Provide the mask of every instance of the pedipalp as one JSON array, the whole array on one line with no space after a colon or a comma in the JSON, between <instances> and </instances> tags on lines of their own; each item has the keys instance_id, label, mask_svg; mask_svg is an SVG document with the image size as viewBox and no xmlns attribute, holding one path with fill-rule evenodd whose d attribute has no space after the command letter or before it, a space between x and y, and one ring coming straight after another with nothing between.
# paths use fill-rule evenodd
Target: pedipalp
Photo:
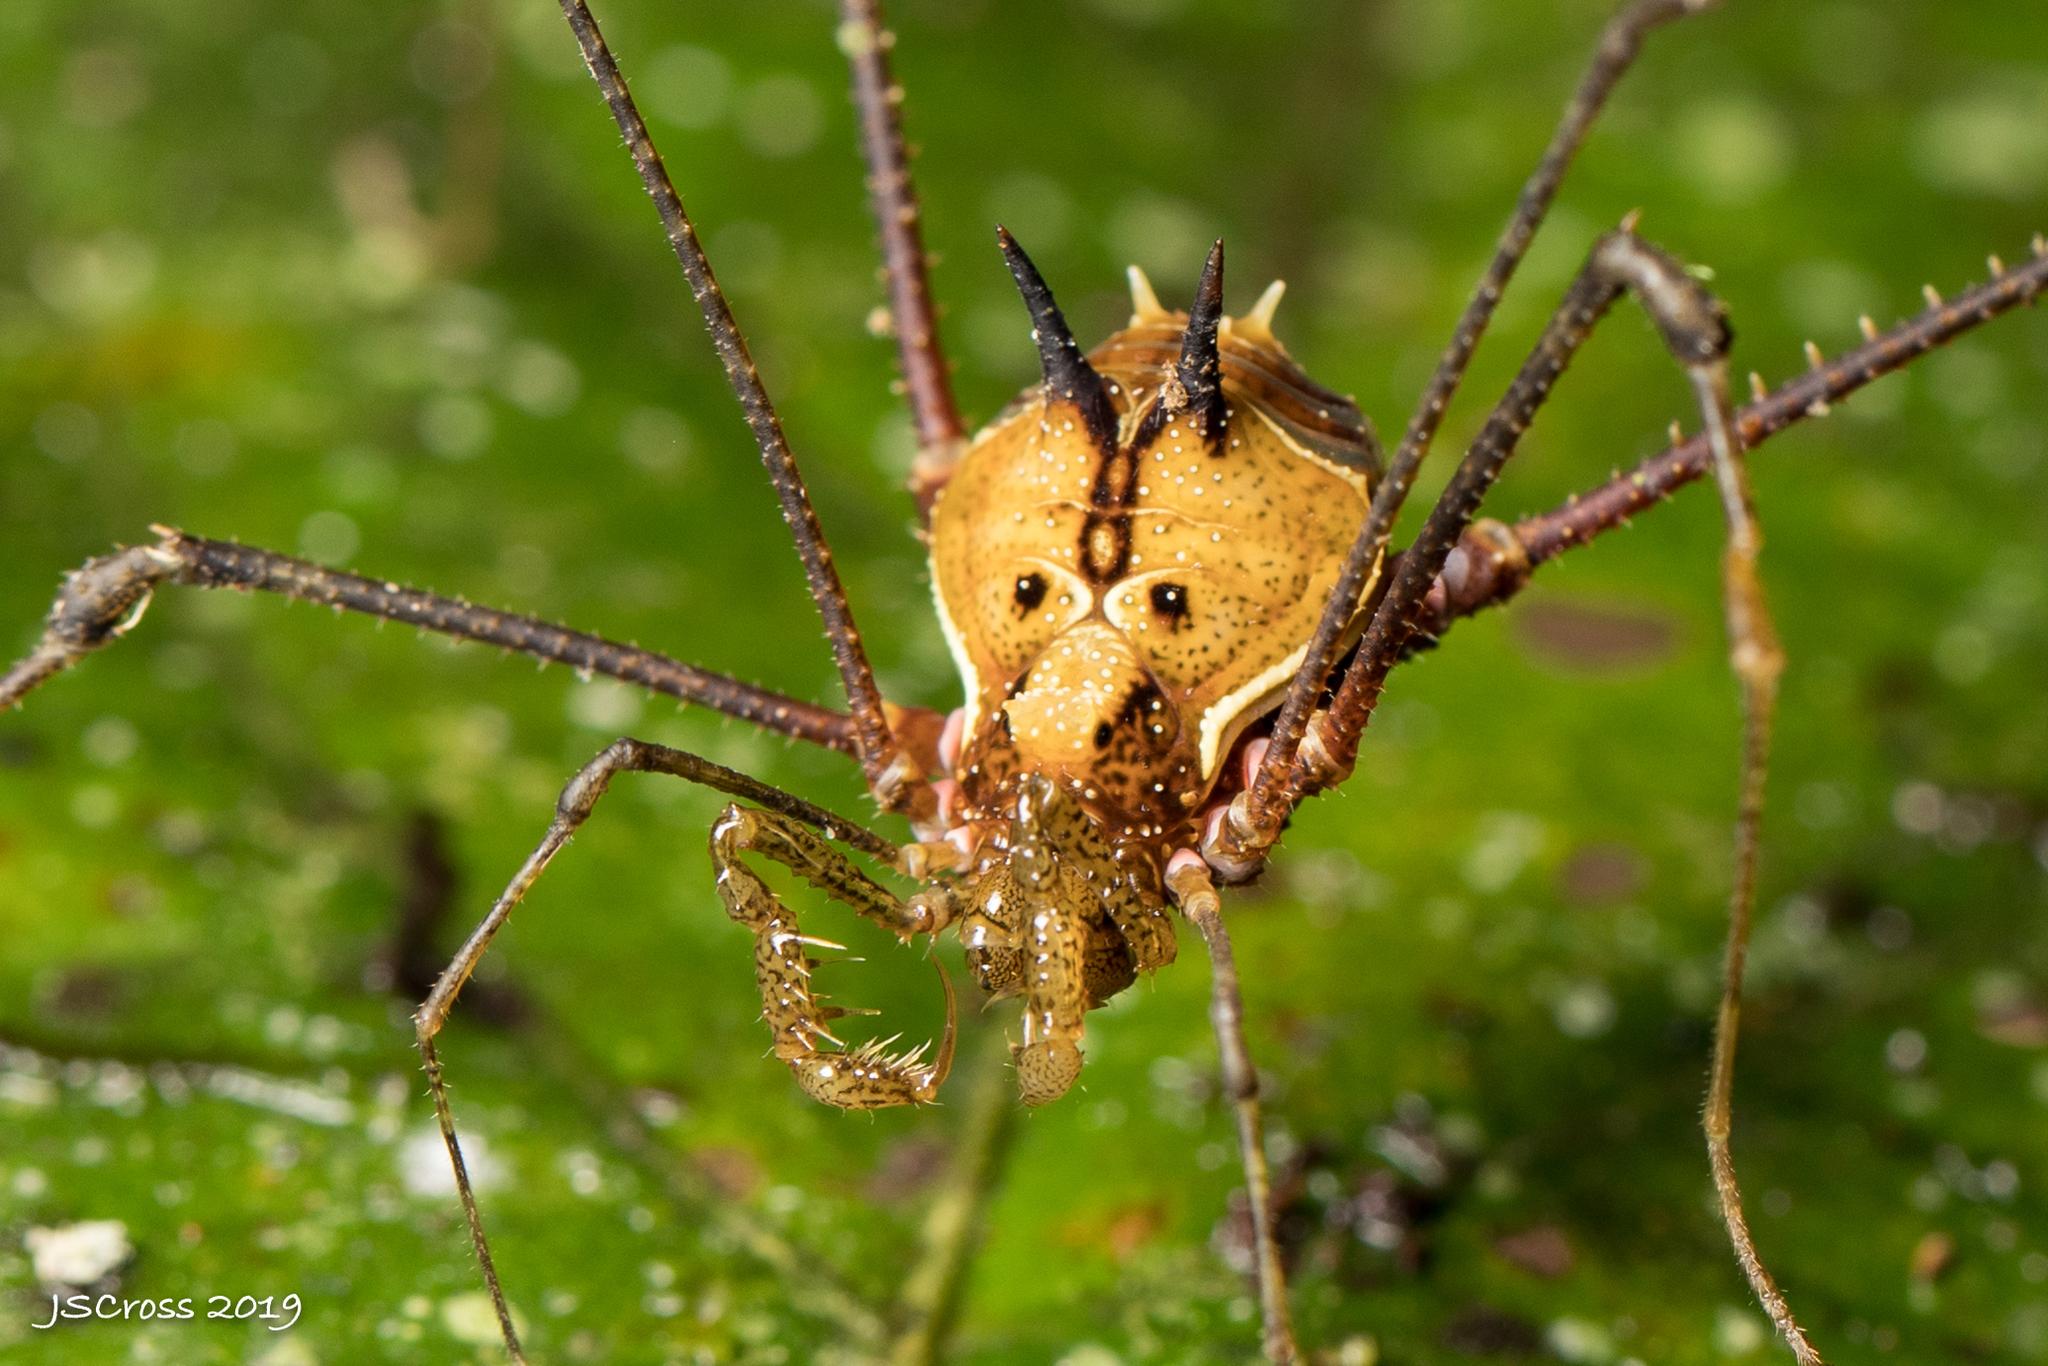
<instances>
[{"instance_id":1,"label":"pedipalp","mask_svg":"<svg viewBox=\"0 0 2048 1366\"><path fill-rule=\"evenodd\" d=\"M894 1056L883 1051L891 1040L850 1049L830 1033L829 1022L855 1011L823 1004L810 985L814 963L807 947L843 947L801 933L796 917L739 856L749 852L771 860L907 943L916 934L934 935L947 924L946 902L917 897L906 903L880 887L794 817L730 804L714 824L710 840L718 894L730 917L754 933L756 975L777 1058L787 1063L805 1091L822 1102L850 1110L930 1103L950 1070L957 1032L957 1003L948 977L938 968L947 1003L947 1025L932 1062L923 1062L924 1046Z\"/></svg>"}]
</instances>

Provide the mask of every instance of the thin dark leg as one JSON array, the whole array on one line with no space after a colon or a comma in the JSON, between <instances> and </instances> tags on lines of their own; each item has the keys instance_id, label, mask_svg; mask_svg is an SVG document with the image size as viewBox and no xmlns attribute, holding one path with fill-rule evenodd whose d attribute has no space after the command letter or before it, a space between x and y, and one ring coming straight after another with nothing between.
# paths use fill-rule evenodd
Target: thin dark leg
<instances>
[{"instance_id":1,"label":"thin dark leg","mask_svg":"<svg viewBox=\"0 0 2048 1366\"><path fill-rule=\"evenodd\" d=\"M336 570L253 547L197 537L159 526L157 544L132 547L91 561L67 576L37 647L0 677L0 709L15 705L38 685L121 636L139 620L155 588L164 583L264 591L340 610L354 611L601 674L748 721L771 731L852 754L857 750L852 718L649 652L531 618L481 608L466 602Z\"/></svg>"},{"instance_id":2,"label":"thin dark leg","mask_svg":"<svg viewBox=\"0 0 2048 1366\"><path fill-rule=\"evenodd\" d=\"M453 1122L445 1081L432 1034L420 1028L417 1039L439 1127L449 1154L460 1200L510 1361L516 1366L525 1366L526 1361L488 1244Z\"/></svg>"},{"instance_id":3,"label":"thin dark leg","mask_svg":"<svg viewBox=\"0 0 2048 1366\"><path fill-rule=\"evenodd\" d=\"M1328 713L1311 717L1305 742L1278 793L1283 817L1307 790L1332 786L1350 771L1358 741L1386 675L1408 645L1421 604L1534 415L1578 349L1624 289L1635 289L1681 363L1722 362L1727 336L1718 303L1684 273L1679 263L1638 239L1626 225L1600 239L1505 396L1496 407L1436 505L1415 543L1406 550ZM1256 868L1278 831L1260 826L1252 809L1257 799L1250 789L1233 800L1228 817L1201 846L1203 857L1229 875Z\"/></svg>"},{"instance_id":4,"label":"thin dark leg","mask_svg":"<svg viewBox=\"0 0 2048 1366\"><path fill-rule=\"evenodd\" d=\"M821 614L850 707L861 762L870 788L883 808L922 819L936 810L936 801L922 768L896 742L830 551L790 447L740 331L643 120L584 0L559 0L589 68L611 110L702 313L715 348L752 432L792 533L812 596Z\"/></svg>"},{"instance_id":5,"label":"thin dark leg","mask_svg":"<svg viewBox=\"0 0 2048 1366\"><path fill-rule=\"evenodd\" d=\"M1423 599L1527 425L1576 351L1624 289L1636 293L1694 386L1729 529L1724 568L1724 597L1734 670L1742 683L1745 731L1736 877L1714 1066L1705 1121L1716 1188L1732 1243L1749 1282L1803 1366L1821 1365L1753 1247L1727 1142L1741 978L1755 894L1755 869L1777 679L1783 663L1755 569L1760 540L1741 457L1741 436L1727 393L1728 332L1722 307L1667 254L1639 240L1625 227L1600 239L1531 357L1475 442L1395 575L1323 724L1321 748L1348 768L1387 671L1405 647ZM1329 775L1301 775L1301 787L1323 784Z\"/></svg>"},{"instance_id":6,"label":"thin dark leg","mask_svg":"<svg viewBox=\"0 0 2048 1366\"><path fill-rule=\"evenodd\" d=\"M826 838L843 842L891 866L900 853L894 844L829 812L750 777L682 751L623 737L606 748L564 787L548 832L444 971L414 1018L416 1034L442 1135L449 1152L473 1242L511 1360L522 1364L524 1359L489 1249L456 1134L434 1040L446 1023L458 995L496 935L554 857L588 818L618 772L656 772L681 777L758 804L765 815L819 830Z\"/></svg>"},{"instance_id":7,"label":"thin dark leg","mask_svg":"<svg viewBox=\"0 0 2048 1366\"><path fill-rule=\"evenodd\" d=\"M1250 876L1292 805L1287 783L1314 706L1324 690L1340 644L1379 565L1395 521L1482 335L1574 158L1611 91L1632 64L1649 32L1666 23L1711 7L1718 0L1636 0L1606 25L1595 53L1538 166L1521 191L1514 214L1498 242L1494 256L1470 300L1375 494L1364 526L1355 541L1278 717L1264 758L1244 801L1233 805L1228 860L1232 874Z\"/></svg>"},{"instance_id":8,"label":"thin dark leg","mask_svg":"<svg viewBox=\"0 0 2048 1366\"><path fill-rule=\"evenodd\" d=\"M662 1186L676 1199L701 1210L708 1224L706 1234L720 1236L776 1274L798 1312L832 1322L847 1343L871 1349L886 1341L887 1325L861 1298L843 1284L835 1268L793 1246L747 1205L723 1195L682 1150L656 1136L637 1116L627 1092L605 1080L603 1064L575 1043L572 1032L542 1017L528 1026L522 1041L547 1070L547 1080L578 1101L591 1120L619 1150L657 1176Z\"/></svg>"},{"instance_id":9,"label":"thin dark leg","mask_svg":"<svg viewBox=\"0 0 2048 1366\"><path fill-rule=\"evenodd\" d=\"M896 339L899 363L917 434L918 451L908 484L925 514L963 451L965 435L937 326L937 312L930 289L920 226L920 208L901 127L902 88L892 74L888 55L896 36L886 29L880 0L841 0L838 41L849 62L871 209L879 229L888 287L890 329Z\"/></svg>"},{"instance_id":10,"label":"thin dark leg","mask_svg":"<svg viewBox=\"0 0 2048 1366\"><path fill-rule=\"evenodd\" d=\"M1713 459L1706 436L1697 434L1548 512L1524 518L1510 527L1484 520L1467 529L1425 599L1416 629L1438 637L1458 619L1507 601L1527 583L1531 570L1620 527L1712 470ZM2048 242L2037 236L2032 260L2010 269L1993 257L1992 278L1882 333L1870 324L1867 344L1821 364L1736 411L1736 420L1745 452L1800 421L1821 416L1862 387L2018 306L2031 304L2048 285Z\"/></svg>"},{"instance_id":11,"label":"thin dark leg","mask_svg":"<svg viewBox=\"0 0 2048 1366\"><path fill-rule=\"evenodd\" d=\"M1273 1366L1293 1366L1298 1359L1282 1259L1275 1233L1271 1184L1264 1151L1258 1077L1244 1037L1242 996L1231 943L1222 920L1219 897L1206 867L1197 859L1178 855L1165 879L1182 912L1203 933L1212 963L1211 1023L1218 1045L1224 1094L1232 1108L1253 1223L1257 1281L1261 1300L1264 1352Z\"/></svg>"},{"instance_id":12,"label":"thin dark leg","mask_svg":"<svg viewBox=\"0 0 2048 1366\"><path fill-rule=\"evenodd\" d=\"M1739 806L1722 997L1717 1015L1714 1051L1703 1123L1720 1210L1738 1260L1753 1289L1802 1366L1823 1366L1756 1250L1744 1213L1729 1143L1735 1055L1739 1033L1741 989L1753 916L1773 721L1784 660L1757 570L1763 535L1756 519L1738 430L1731 411L1725 366L1695 366L1690 373L1702 410L1728 530L1723 563L1724 605L1732 669L1741 683L1744 726Z\"/></svg>"},{"instance_id":13,"label":"thin dark leg","mask_svg":"<svg viewBox=\"0 0 2048 1366\"><path fill-rule=\"evenodd\" d=\"M1421 603L1521 435L1592 328L1625 289L1634 291L1658 326L1675 358L1692 373L1702 366L1725 367L1726 327L1719 305L1675 260L1623 228L1601 238L1536 348L1480 434L1413 545L1409 547L1327 715L1314 722L1320 748L1339 769L1347 771L1388 672L1408 643ZM1327 785L1332 774L1309 773L1298 763L1290 785L1296 793ZM1709 426L1719 418L1702 412Z\"/></svg>"}]
</instances>

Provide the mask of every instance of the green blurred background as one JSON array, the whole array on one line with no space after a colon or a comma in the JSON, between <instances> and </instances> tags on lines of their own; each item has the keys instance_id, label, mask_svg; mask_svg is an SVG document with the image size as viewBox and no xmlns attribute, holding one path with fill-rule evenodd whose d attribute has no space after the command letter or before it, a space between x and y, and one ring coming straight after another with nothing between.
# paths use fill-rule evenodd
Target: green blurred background
<instances>
[{"instance_id":1,"label":"green blurred background","mask_svg":"<svg viewBox=\"0 0 2048 1366\"><path fill-rule=\"evenodd\" d=\"M657 224L553 5L12 0L0 9L0 632L23 651L62 571L166 521L569 622L826 702L838 688L774 504ZM865 808L850 764L598 683L271 600L167 590L132 636L0 723L0 1355L26 1362L495 1360L392 981L399 908L449 907L431 955L449 950L539 834L562 779L621 730L702 751L852 814ZM1714 501L1696 490L1565 564L1395 677L1350 788L1302 812L1270 877L1231 904L1286 1194L1303 1338L1346 1366L1543 1355L1590 1363L1698 1363L1775 1354L1708 1206L1698 1114L1724 911L1738 718L1718 627ZM2027 1361L2048 1356L2048 497L2048 318L2005 319L1758 453L1769 579L1790 654L1734 1133L1762 1250L1831 1360ZM897 0L898 58L963 404L985 418L1034 374L1025 320L990 239L1002 219L1035 255L1089 345L1121 321L1126 260L1183 297L1212 234L1229 239L1231 307L1288 278L1278 331L1309 367L1396 433L1610 6L1609 0ZM744 934L718 912L702 847L717 800L664 779L626 778L500 942L445 1045L509 1290L542 1361L846 1363L875 1359L976 1082L969 1064L939 1109L849 1117L807 1102L764 1049ZM2035 1L1732 4L1656 37L1566 187L1439 446L1469 437L1596 231L1640 205L1646 234L1712 267L1738 327L1737 366L1771 378L1919 306L1921 281L1955 290L2048 225L2048 11ZM891 696L939 708L957 703L900 480L910 449L887 346L865 328L880 295L828 4L607 1L599 9L781 406ZM950 1358L975 1363L1247 1362L1257 1333L1228 1217L1235 1166L1203 1013L1208 973L1195 944L1091 1022L1085 1090L1013 1124ZM1496 497L1500 516L1539 509L1656 449L1686 395L1638 312L1625 304L1568 377ZM127 1296L301 1295L300 1321L72 1324L43 1333L27 1231L89 1218L125 1221ZM928 968L829 910L814 923L869 954L831 987L919 1038L941 1017ZM986 1059L1003 1011L972 1019L968 1058Z\"/></svg>"}]
</instances>

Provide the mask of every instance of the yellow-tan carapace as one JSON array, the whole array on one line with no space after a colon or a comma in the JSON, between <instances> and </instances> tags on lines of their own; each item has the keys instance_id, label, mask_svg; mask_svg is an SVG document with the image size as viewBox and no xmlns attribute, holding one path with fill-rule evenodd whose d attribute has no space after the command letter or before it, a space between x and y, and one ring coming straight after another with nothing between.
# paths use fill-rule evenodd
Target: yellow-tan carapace
<instances>
[{"instance_id":1,"label":"yellow-tan carapace","mask_svg":"<svg viewBox=\"0 0 2048 1366\"><path fill-rule=\"evenodd\" d=\"M1047 330L1065 331L1048 293L1032 310L1048 374L976 436L932 511L930 554L937 607L966 690L966 720L954 774L956 825L1005 819L1019 780L1032 773L1050 777L1092 813L1112 842L1167 851L1185 844L1239 732L1276 706L1300 665L1329 591L1363 522L1380 466L1373 434L1354 403L1313 383L1270 332L1277 285L1244 318L1220 318L1220 268L1208 321L1209 411L1190 399L1189 315L1165 311L1133 267L1133 321L1082 360L1070 341L1066 373Z\"/></svg>"}]
</instances>

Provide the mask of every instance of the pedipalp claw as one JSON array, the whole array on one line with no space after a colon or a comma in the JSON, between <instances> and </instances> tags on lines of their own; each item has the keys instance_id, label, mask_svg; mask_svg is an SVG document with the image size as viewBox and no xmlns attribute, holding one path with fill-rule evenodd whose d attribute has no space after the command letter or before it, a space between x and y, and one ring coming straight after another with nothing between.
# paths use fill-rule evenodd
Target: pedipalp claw
<instances>
[{"instance_id":1,"label":"pedipalp claw","mask_svg":"<svg viewBox=\"0 0 2048 1366\"><path fill-rule=\"evenodd\" d=\"M940 962L934 957L933 962L940 978L946 1001L946 1022L937 1053L926 1078L919 1088L922 1098L929 1100L934 1097L947 1078L955 1055L958 1029L958 1015L957 996L949 976Z\"/></svg>"}]
</instances>

